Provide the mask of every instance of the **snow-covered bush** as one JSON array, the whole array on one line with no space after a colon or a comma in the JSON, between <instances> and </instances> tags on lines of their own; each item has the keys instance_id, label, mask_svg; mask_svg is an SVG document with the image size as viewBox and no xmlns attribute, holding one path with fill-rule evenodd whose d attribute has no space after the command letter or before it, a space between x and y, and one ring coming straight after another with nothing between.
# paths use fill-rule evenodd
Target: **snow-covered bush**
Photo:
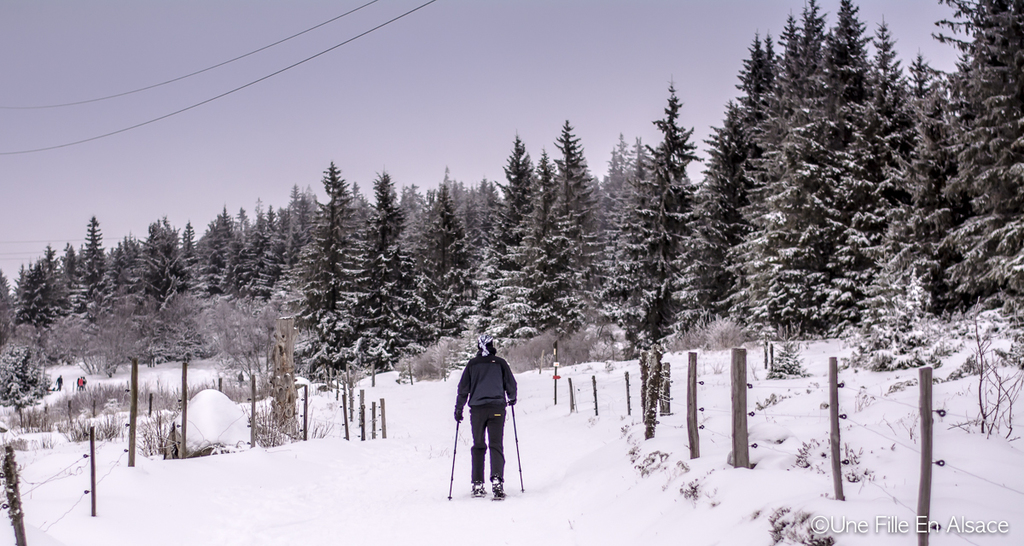
<instances>
[{"instance_id":1,"label":"snow-covered bush","mask_svg":"<svg viewBox=\"0 0 1024 546\"><path fill-rule=\"evenodd\" d=\"M800 348L799 342L790 340L779 344L767 378L770 379L783 379L808 376L799 353Z\"/></svg>"},{"instance_id":2,"label":"snow-covered bush","mask_svg":"<svg viewBox=\"0 0 1024 546\"><path fill-rule=\"evenodd\" d=\"M48 381L44 375L41 364L30 348L11 344L4 347L0 355L0 405L11 406L20 409L30 406L43 397L47 393Z\"/></svg>"},{"instance_id":3,"label":"snow-covered bush","mask_svg":"<svg viewBox=\"0 0 1024 546\"><path fill-rule=\"evenodd\" d=\"M1016 338L1008 351L996 351L1005 365L1024 369L1024 334Z\"/></svg>"},{"instance_id":4,"label":"snow-covered bush","mask_svg":"<svg viewBox=\"0 0 1024 546\"><path fill-rule=\"evenodd\" d=\"M876 371L889 371L930 365L936 367L941 366L941 359L952 354L953 349L944 338L947 334L938 319L926 311L931 303L929 293L916 275L897 275L887 268L871 288L871 297L867 300L861 328L847 341L854 349L849 361L852 365Z\"/></svg>"}]
</instances>

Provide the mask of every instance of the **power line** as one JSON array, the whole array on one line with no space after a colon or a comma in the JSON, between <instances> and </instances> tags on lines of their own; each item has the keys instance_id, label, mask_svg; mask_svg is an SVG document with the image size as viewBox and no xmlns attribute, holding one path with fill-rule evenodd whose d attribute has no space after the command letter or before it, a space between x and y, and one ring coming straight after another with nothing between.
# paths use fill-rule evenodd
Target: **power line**
<instances>
[{"instance_id":1,"label":"power line","mask_svg":"<svg viewBox=\"0 0 1024 546\"><path fill-rule=\"evenodd\" d=\"M371 0L371 1L349 11L307 29L265 46L228 60L187 74L158 83L132 90L102 97L58 104L25 106L0 106L0 109L19 110L42 109L49 109L80 105L108 100L133 94L163 86L195 76L215 69L245 58L273 47L307 33L345 17L375 3L380 0Z\"/></svg>"},{"instance_id":2,"label":"power line","mask_svg":"<svg viewBox=\"0 0 1024 546\"><path fill-rule=\"evenodd\" d=\"M71 242L82 242L87 239L63 239L57 238L55 239L41 240L19 241L0 241L0 244L32 244L51 243L56 240Z\"/></svg>"},{"instance_id":3,"label":"power line","mask_svg":"<svg viewBox=\"0 0 1024 546\"><path fill-rule=\"evenodd\" d=\"M321 56L356 40L409 15L439 0L430 0L419 6L338 44L277 71L213 97L192 105L152 119L134 125L110 132L87 138L62 144L40 148L24 150L0 152L0 155L15 155L33 153L64 148L97 140L112 136L145 126L160 121L196 108L237 92L273 77Z\"/></svg>"}]
</instances>

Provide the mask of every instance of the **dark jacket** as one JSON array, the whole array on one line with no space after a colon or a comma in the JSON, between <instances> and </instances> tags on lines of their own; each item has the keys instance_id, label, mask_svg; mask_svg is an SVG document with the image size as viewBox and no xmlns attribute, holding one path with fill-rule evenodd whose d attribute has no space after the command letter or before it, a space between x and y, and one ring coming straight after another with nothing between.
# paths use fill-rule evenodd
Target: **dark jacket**
<instances>
[{"instance_id":1,"label":"dark jacket","mask_svg":"<svg viewBox=\"0 0 1024 546\"><path fill-rule=\"evenodd\" d=\"M490 356L478 356L470 360L464 370L459 383L456 404L456 412L461 411L468 398L469 406L492 405L498 405L505 406L507 393L508 400L516 400L517 385L513 374L508 364L504 359L492 355Z\"/></svg>"}]
</instances>

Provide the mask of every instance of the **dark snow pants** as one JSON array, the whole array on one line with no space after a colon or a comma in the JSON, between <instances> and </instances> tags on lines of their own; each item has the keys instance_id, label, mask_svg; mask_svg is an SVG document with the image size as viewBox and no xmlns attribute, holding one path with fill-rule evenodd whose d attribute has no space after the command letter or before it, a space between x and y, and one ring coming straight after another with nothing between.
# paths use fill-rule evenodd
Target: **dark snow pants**
<instances>
[{"instance_id":1,"label":"dark snow pants","mask_svg":"<svg viewBox=\"0 0 1024 546\"><path fill-rule=\"evenodd\" d=\"M490 478L496 477L503 480L505 460L503 453L503 431L506 409L504 405L483 405L470 407L470 419L474 443L472 449L472 481L476 483L485 481L483 472L485 453L490 449ZM485 432L487 437L485 442Z\"/></svg>"}]
</instances>

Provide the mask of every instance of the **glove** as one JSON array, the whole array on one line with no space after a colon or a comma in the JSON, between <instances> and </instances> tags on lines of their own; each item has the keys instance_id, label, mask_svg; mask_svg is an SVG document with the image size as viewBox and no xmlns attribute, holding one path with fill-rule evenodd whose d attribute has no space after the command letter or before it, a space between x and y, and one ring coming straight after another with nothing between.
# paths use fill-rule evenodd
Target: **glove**
<instances>
[{"instance_id":1,"label":"glove","mask_svg":"<svg viewBox=\"0 0 1024 546\"><path fill-rule=\"evenodd\" d=\"M454 417L456 421L460 423L463 419L463 412L462 408L460 408L455 410Z\"/></svg>"},{"instance_id":2,"label":"glove","mask_svg":"<svg viewBox=\"0 0 1024 546\"><path fill-rule=\"evenodd\" d=\"M509 406L513 406L516 404L517 400L513 398L508 400L508 404Z\"/></svg>"}]
</instances>

